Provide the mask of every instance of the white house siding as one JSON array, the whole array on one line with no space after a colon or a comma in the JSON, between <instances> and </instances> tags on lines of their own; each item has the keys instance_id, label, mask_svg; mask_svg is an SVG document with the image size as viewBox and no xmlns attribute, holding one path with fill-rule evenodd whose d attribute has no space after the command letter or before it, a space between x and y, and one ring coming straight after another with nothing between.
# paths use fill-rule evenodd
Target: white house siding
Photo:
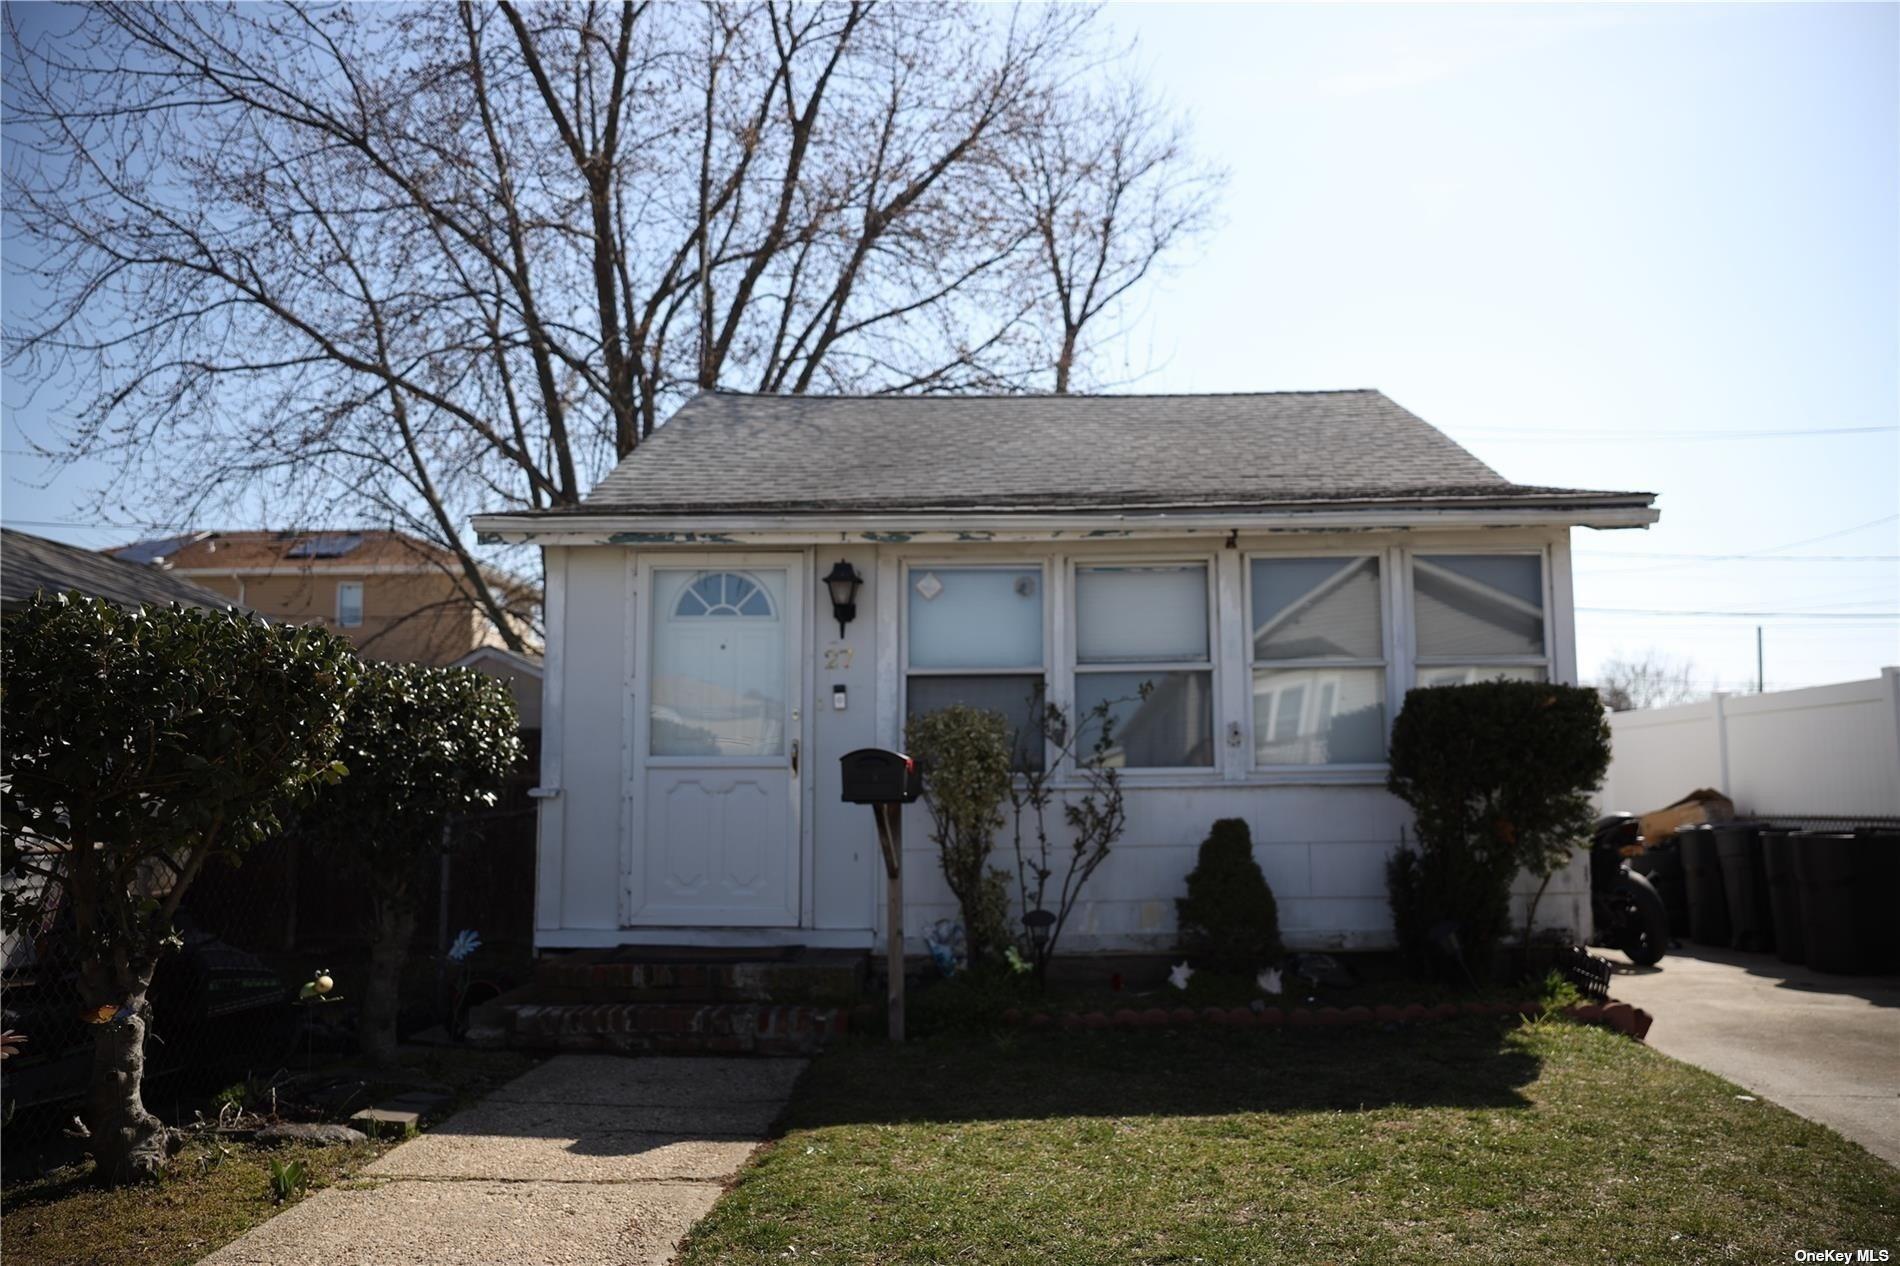
<instances>
[{"instance_id":1,"label":"white house siding","mask_svg":"<svg viewBox=\"0 0 1900 1266\"><path fill-rule=\"evenodd\" d=\"M1748 696L1725 696L1693 705L1619 713L1612 717L1613 761L1600 801L1605 809L1642 813L1665 806L1694 789L1710 786L1730 796L1743 814L1900 816L1900 669L1888 668L1876 679Z\"/></svg>"},{"instance_id":2,"label":"white house siding","mask_svg":"<svg viewBox=\"0 0 1900 1266\"><path fill-rule=\"evenodd\" d=\"M1169 541L1061 541L930 545L857 539L788 549L805 557L808 590L806 748L801 765L806 829L798 927L773 933L624 928L624 868L639 842L630 837L637 656L639 556L706 547L565 545L546 549L549 618L537 942L546 946L601 945L627 940L781 941L869 945L882 926L883 878L869 810L839 802L838 756L860 746L901 746L901 578L906 562L1051 560L1051 693L1067 702L1067 597L1058 562L1204 556L1212 560L1220 601L1216 630L1216 765L1190 774L1127 774L1128 830L1087 888L1063 942L1072 951L1163 950L1174 943L1174 904L1211 822L1226 816L1248 821L1290 945L1307 948L1376 948L1391 944L1384 862L1409 828L1409 809L1384 791L1380 770L1251 770L1251 749L1226 742L1227 721L1245 721L1250 699L1239 583L1242 556L1255 550L1378 553L1388 580L1388 657L1401 664L1386 708L1395 712L1410 674L1408 616L1399 550L1545 550L1551 677L1574 682L1567 531L1493 528L1481 532L1282 534L1238 538L1232 551L1220 535ZM906 925L916 949L933 920L955 914L928 838L928 816L919 804L905 811ZM1539 906L1541 926L1588 929L1587 887L1580 864L1554 880ZM841 558L865 577L855 620L841 638L817 579ZM1007 870L1013 859L1005 831L994 861ZM848 708L833 709L832 686L847 687ZM773 548L754 539L744 547L755 552Z\"/></svg>"}]
</instances>

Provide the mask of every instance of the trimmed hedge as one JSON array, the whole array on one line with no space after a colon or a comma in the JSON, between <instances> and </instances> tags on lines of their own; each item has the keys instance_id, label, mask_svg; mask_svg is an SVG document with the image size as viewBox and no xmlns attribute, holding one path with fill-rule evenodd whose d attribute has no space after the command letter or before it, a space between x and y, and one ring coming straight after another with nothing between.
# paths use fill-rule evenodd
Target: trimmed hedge
<instances>
[{"instance_id":1,"label":"trimmed hedge","mask_svg":"<svg viewBox=\"0 0 1900 1266\"><path fill-rule=\"evenodd\" d=\"M1182 947L1193 962L1207 970L1225 973L1251 973L1278 960L1283 952L1278 926L1276 900L1253 853L1250 830L1244 819L1217 820L1200 848L1196 867L1187 877L1187 896L1176 901Z\"/></svg>"}]
</instances>

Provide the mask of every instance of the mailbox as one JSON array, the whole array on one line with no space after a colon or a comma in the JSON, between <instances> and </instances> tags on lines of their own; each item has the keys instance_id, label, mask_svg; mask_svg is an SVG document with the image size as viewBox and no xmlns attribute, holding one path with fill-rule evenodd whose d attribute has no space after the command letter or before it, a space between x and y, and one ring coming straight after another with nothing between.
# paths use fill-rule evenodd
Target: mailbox
<instances>
[{"instance_id":1,"label":"mailbox","mask_svg":"<svg viewBox=\"0 0 1900 1266\"><path fill-rule=\"evenodd\" d=\"M842 770L842 800L849 803L866 804L909 803L918 799L922 789L921 775L913 761L903 753L878 748L865 748L850 752L840 758Z\"/></svg>"}]
</instances>

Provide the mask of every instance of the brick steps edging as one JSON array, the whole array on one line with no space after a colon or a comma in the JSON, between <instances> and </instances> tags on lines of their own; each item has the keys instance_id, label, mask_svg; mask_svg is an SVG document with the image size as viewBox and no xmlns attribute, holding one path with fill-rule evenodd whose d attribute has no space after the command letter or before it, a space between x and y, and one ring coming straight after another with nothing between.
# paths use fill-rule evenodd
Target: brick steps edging
<instances>
[{"instance_id":1,"label":"brick steps edging","mask_svg":"<svg viewBox=\"0 0 1900 1266\"><path fill-rule=\"evenodd\" d=\"M652 1053L694 1053L788 1055L810 1055L848 1030L849 1016L845 1008L759 1003L598 1003L594 1004L524 1003L506 1007L506 1043L512 1047Z\"/></svg>"},{"instance_id":2,"label":"brick steps edging","mask_svg":"<svg viewBox=\"0 0 1900 1266\"><path fill-rule=\"evenodd\" d=\"M1001 1013L1004 1023L1032 1028L1092 1029L1183 1027L1198 1024L1230 1028L1313 1027L1343 1027L1368 1024L1406 1024L1440 1022L1454 1019L1514 1015L1530 1018L1546 1013L1542 1003L1529 999L1518 1002L1479 1002L1424 1004L1333 1007L1207 1007L1197 1010L1188 1006L1056 1014L1012 1008ZM1577 1004L1555 1013L1576 1022L1603 1025L1642 1042L1654 1021L1649 1012L1612 1000L1604 1004Z\"/></svg>"}]
</instances>

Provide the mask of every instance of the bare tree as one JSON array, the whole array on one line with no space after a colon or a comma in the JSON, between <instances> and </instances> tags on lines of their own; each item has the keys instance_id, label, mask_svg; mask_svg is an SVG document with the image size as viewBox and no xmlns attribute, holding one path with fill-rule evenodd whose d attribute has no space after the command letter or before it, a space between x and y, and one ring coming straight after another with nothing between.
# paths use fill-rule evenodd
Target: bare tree
<instances>
[{"instance_id":1,"label":"bare tree","mask_svg":"<svg viewBox=\"0 0 1900 1266\"><path fill-rule=\"evenodd\" d=\"M1671 706L1695 701L1705 696L1693 683L1694 664L1687 660L1677 661L1652 648L1639 657L1614 656L1604 661L1597 674L1597 687L1610 711L1624 711Z\"/></svg>"},{"instance_id":2,"label":"bare tree","mask_svg":"<svg viewBox=\"0 0 1900 1266\"><path fill-rule=\"evenodd\" d=\"M1015 192L1036 233L1039 283L1031 288L1043 298L1039 327L1049 341L1054 392L1066 395L1087 352L1117 331L1092 328L1171 255L1210 227L1226 173L1192 159L1183 122L1168 118L1140 81L1120 78L1099 92L1074 92L1061 99L1054 125L1029 130L1011 172Z\"/></svg>"},{"instance_id":3,"label":"bare tree","mask_svg":"<svg viewBox=\"0 0 1900 1266\"><path fill-rule=\"evenodd\" d=\"M1179 132L1149 122L1139 89L1119 90L1100 119L1074 99L1075 70L1095 57L1089 10L869 3L593 3L573 6L101 5L70 11L57 31L27 31L9 8L7 156L11 272L45 299L6 333L15 378L62 402L38 446L55 460L105 459L117 477L102 493L179 524L262 503L283 521L351 518L405 527L454 551L466 596L519 648L522 638L461 527L474 509L569 507L693 390L938 392L1025 390L1055 368L1063 389L1088 346L1081 334L1205 216L1207 188L1183 182ZM1039 169L1047 217L1029 213L1023 199Z\"/></svg>"}]
</instances>

